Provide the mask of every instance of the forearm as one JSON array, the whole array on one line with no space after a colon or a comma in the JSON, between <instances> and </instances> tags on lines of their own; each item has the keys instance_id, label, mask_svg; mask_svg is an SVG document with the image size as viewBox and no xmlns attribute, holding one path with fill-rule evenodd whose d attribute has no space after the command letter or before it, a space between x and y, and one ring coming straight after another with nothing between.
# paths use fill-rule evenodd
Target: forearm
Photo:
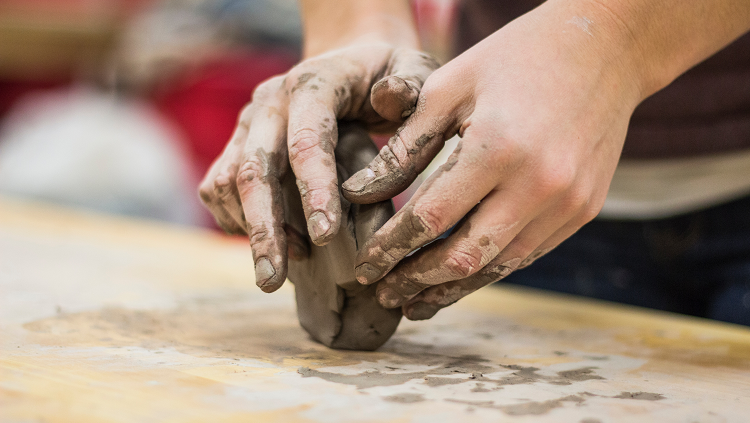
<instances>
[{"instance_id":1,"label":"forearm","mask_svg":"<svg viewBox=\"0 0 750 423\"><path fill-rule=\"evenodd\" d=\"M670 83L685 71L717 52L750 29L750 0L694 0L674 1L652 0L549 0L550 5L565 3L580 11L582 19L590 12L592 25L602 25L611 33L621 33L610 38L621 46L625 59L633 68L634 75L639 79L642 97L647 97Z\"/></svg>"},{"instance_id":2,"label":"forearm","mask_svg":"<svg viewBox=\"0 0 750 423\"><path fill-rule=\"evenodd\" d=\"M305 57L310 57L358 40L384 41L394 45L414 48L418 47L418 38L408 0L300 0L303 27L304 41L303 53Z\"/></svg>"}]
</instances>

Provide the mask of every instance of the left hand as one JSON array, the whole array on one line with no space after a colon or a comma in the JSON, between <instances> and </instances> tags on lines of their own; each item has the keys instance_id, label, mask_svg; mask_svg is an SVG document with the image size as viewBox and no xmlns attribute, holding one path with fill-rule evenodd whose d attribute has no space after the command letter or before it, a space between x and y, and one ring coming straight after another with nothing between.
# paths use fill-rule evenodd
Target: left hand
<instances>
[{"instance_id":1,"label":"left hand","mask_svg":"<svg viewBox=\"0 0 750 423\"><path fill-rule=\"evenodd\" d=\"M440 309L528 264L558 245L600 212L621 151L630 117L643 92L637 77L633 38L604 8L581 17L564 2L550 2L514 21L435 72L425 82L416 111L370 165L343 184L343 194L353 202L367 203L389 198L407 187L444 145L444 141L457 133L463 138L446 164L428 178L409 202L361 248L357 257L357 280L365 285L379 281L378 299L385 308L401 307L405 317L414 320L430 318ZM428 244L459 222L451 236Z\"/></svg>"}]
</instances>

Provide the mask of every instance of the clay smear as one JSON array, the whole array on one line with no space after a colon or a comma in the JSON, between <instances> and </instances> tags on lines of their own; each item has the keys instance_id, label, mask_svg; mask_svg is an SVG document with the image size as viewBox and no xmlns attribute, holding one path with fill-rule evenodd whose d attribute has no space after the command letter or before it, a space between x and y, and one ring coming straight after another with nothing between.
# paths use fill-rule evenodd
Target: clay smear
<instances>
[{"instance_id":1,"label":"clay smear","mask_svg":"<svg viewBox=\"0 0 750 423\"><path fill-rule=\"evenodd\" d=\"M298 373L304 377L317 377L332 382L355 386L359 389L365 389L379 386L391 386L400 385L412 380L423 379L425 385L432 387L461 384L467 382L482 382L484 386L493 386L498 389L508 385L544 383L555 385L567 385L588 380L598 380L604 378L596 374L593 367L586 367L574 370L557 372L555 376L538 375L539 369L534 367L525 367L516 365L496 366L485 364L481 360L475 359L458 358L439 367L425 371L404 373L393 373L374 370L356 374L340 374L316 370L305 367L298 368ZM484 376L485 374L496 373L505 369L514 371L509 375L497 378Z\"/></svg>"}]
</instances>

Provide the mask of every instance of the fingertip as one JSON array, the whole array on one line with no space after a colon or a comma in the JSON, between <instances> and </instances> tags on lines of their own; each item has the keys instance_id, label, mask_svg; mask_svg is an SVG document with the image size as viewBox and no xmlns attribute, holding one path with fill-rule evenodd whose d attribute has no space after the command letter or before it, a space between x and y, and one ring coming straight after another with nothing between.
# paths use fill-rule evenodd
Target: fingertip
<instances>
[{"instance_id":1,"label":"fingertip","mask_svg":"<svg viewBox=\"0 0 750 423\"><path fill-rule=\"evenodd\" d=\"M282 286L286 278L285 271L279 265L274 266L270 259L266 257L262 257L256 261L255 266L256 285L264 292L269 293L276 291Z\"/></svg>"},{"instance_id":2,"label":"fingertip","mask_svg":"<svg viewBox=\"0 0 750 423\"><path fill-rule=\"evenodd\" d=\"M420 301L409 304L404 305L402 308L402 314L408 319L414 321L427 320L435 316L440 309L440 308L435 305Z\"/></svg>"},{"instance_id":3,"label":"fingertip","mask_svg":"<svg viewBox=\"0 0 750 423\"><path fill-rule=\"evenodd\" d=\"M378 288L376 292L377 297L379 302L384 308L389 309L396 308L400 306L404 302L404 298L392 289L382 283Z\"/></svg>"},{"instance_id":4,"label":"fingertip","mask_svg":"<svg viewBox=\"0 0 750 423\"><path fill-rule=\"evenodd\" d=\"M356 195L364 190L376 177L375 172L368 167L357 172L342 184L342 190L345 194Z\"/></svg>"},{"instance_id":5,"label":"fingertip","mask_svg":"<svg viewBox=\"0 0 750 423\"><path fill-rule=\"evenodd\" d=\"M375 111L384 118L390 121L397 122L401 122L414 112L419 94L419 89L412 83L405 79L395 75L391 75L380 80L371 88L371 103Z\"/></svg>"},{"instance_id":6,"label":"fingertip","mask_svg":"<svg viewBox=\"0 0 750 423\"><path fill-rule=\"evenodd\" d=\"M330 219L323 211L317 211L310 215L307 221L308 232L313 243L319 246L327 245L336 234L338 230L338 223L337 219Z\"/></svg>"},{"instance_id":7,"label":"fingertip","mask_svg":"<svg viewBox=\"0 0 750 423\"><path fill-rule=\"evenodd\" d=\"M378 280L382 277L382 273L380 269L369 263L362 263L355 268L355 275L358 282L363 285L368 285L373 283Z\"/></svg>"},{"instance_id":8,"label":"fingertip","mask_svg":"<svg viewBox=\"0 0 750 423\"><path fill-rule=\"evenodd\" d=\"M359 204L370 204L392 198L409 187L418 175L419 168L415 167L410 157L405 157L400 160L389 146L398 134L390 140L388 145L382 148L379 153L368 166L355 174L342 184L342 194L349 201Z\"/></svg>"}]
</instances>

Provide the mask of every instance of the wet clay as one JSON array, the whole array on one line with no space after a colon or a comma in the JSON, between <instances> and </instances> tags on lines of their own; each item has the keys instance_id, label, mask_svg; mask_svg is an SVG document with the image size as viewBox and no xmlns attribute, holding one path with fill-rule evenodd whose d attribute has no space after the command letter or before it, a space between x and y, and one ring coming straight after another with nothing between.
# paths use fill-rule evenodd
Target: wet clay
<instances>
[{"instance_id":1,"label":"wet clay","mask_svg":"<svg viewBox=\"0 0 750 423\"><path fill-rule=\"evenodd\" d=\"M387 310L380 306L376 299L375 286L363 286L356 281L354 269L357 250L368 239L395 213L391 200L365 205L352 204L341 196L342 221L338 234L324 246L311 245L310 256L304 260L289 260L288 278L295 286L298 318L301 325L315 340L331 348L361 350L374 350L386 342L395 331L402 316L400 309ZM340 123L339 128L339 139L335 152L339 185L356 172L366 167L378 152L366 131L360 127L349 123ZM298 189L293 175L290 171L282 182L286 223L310 240Z\"/></svg>"}]
</instances>

